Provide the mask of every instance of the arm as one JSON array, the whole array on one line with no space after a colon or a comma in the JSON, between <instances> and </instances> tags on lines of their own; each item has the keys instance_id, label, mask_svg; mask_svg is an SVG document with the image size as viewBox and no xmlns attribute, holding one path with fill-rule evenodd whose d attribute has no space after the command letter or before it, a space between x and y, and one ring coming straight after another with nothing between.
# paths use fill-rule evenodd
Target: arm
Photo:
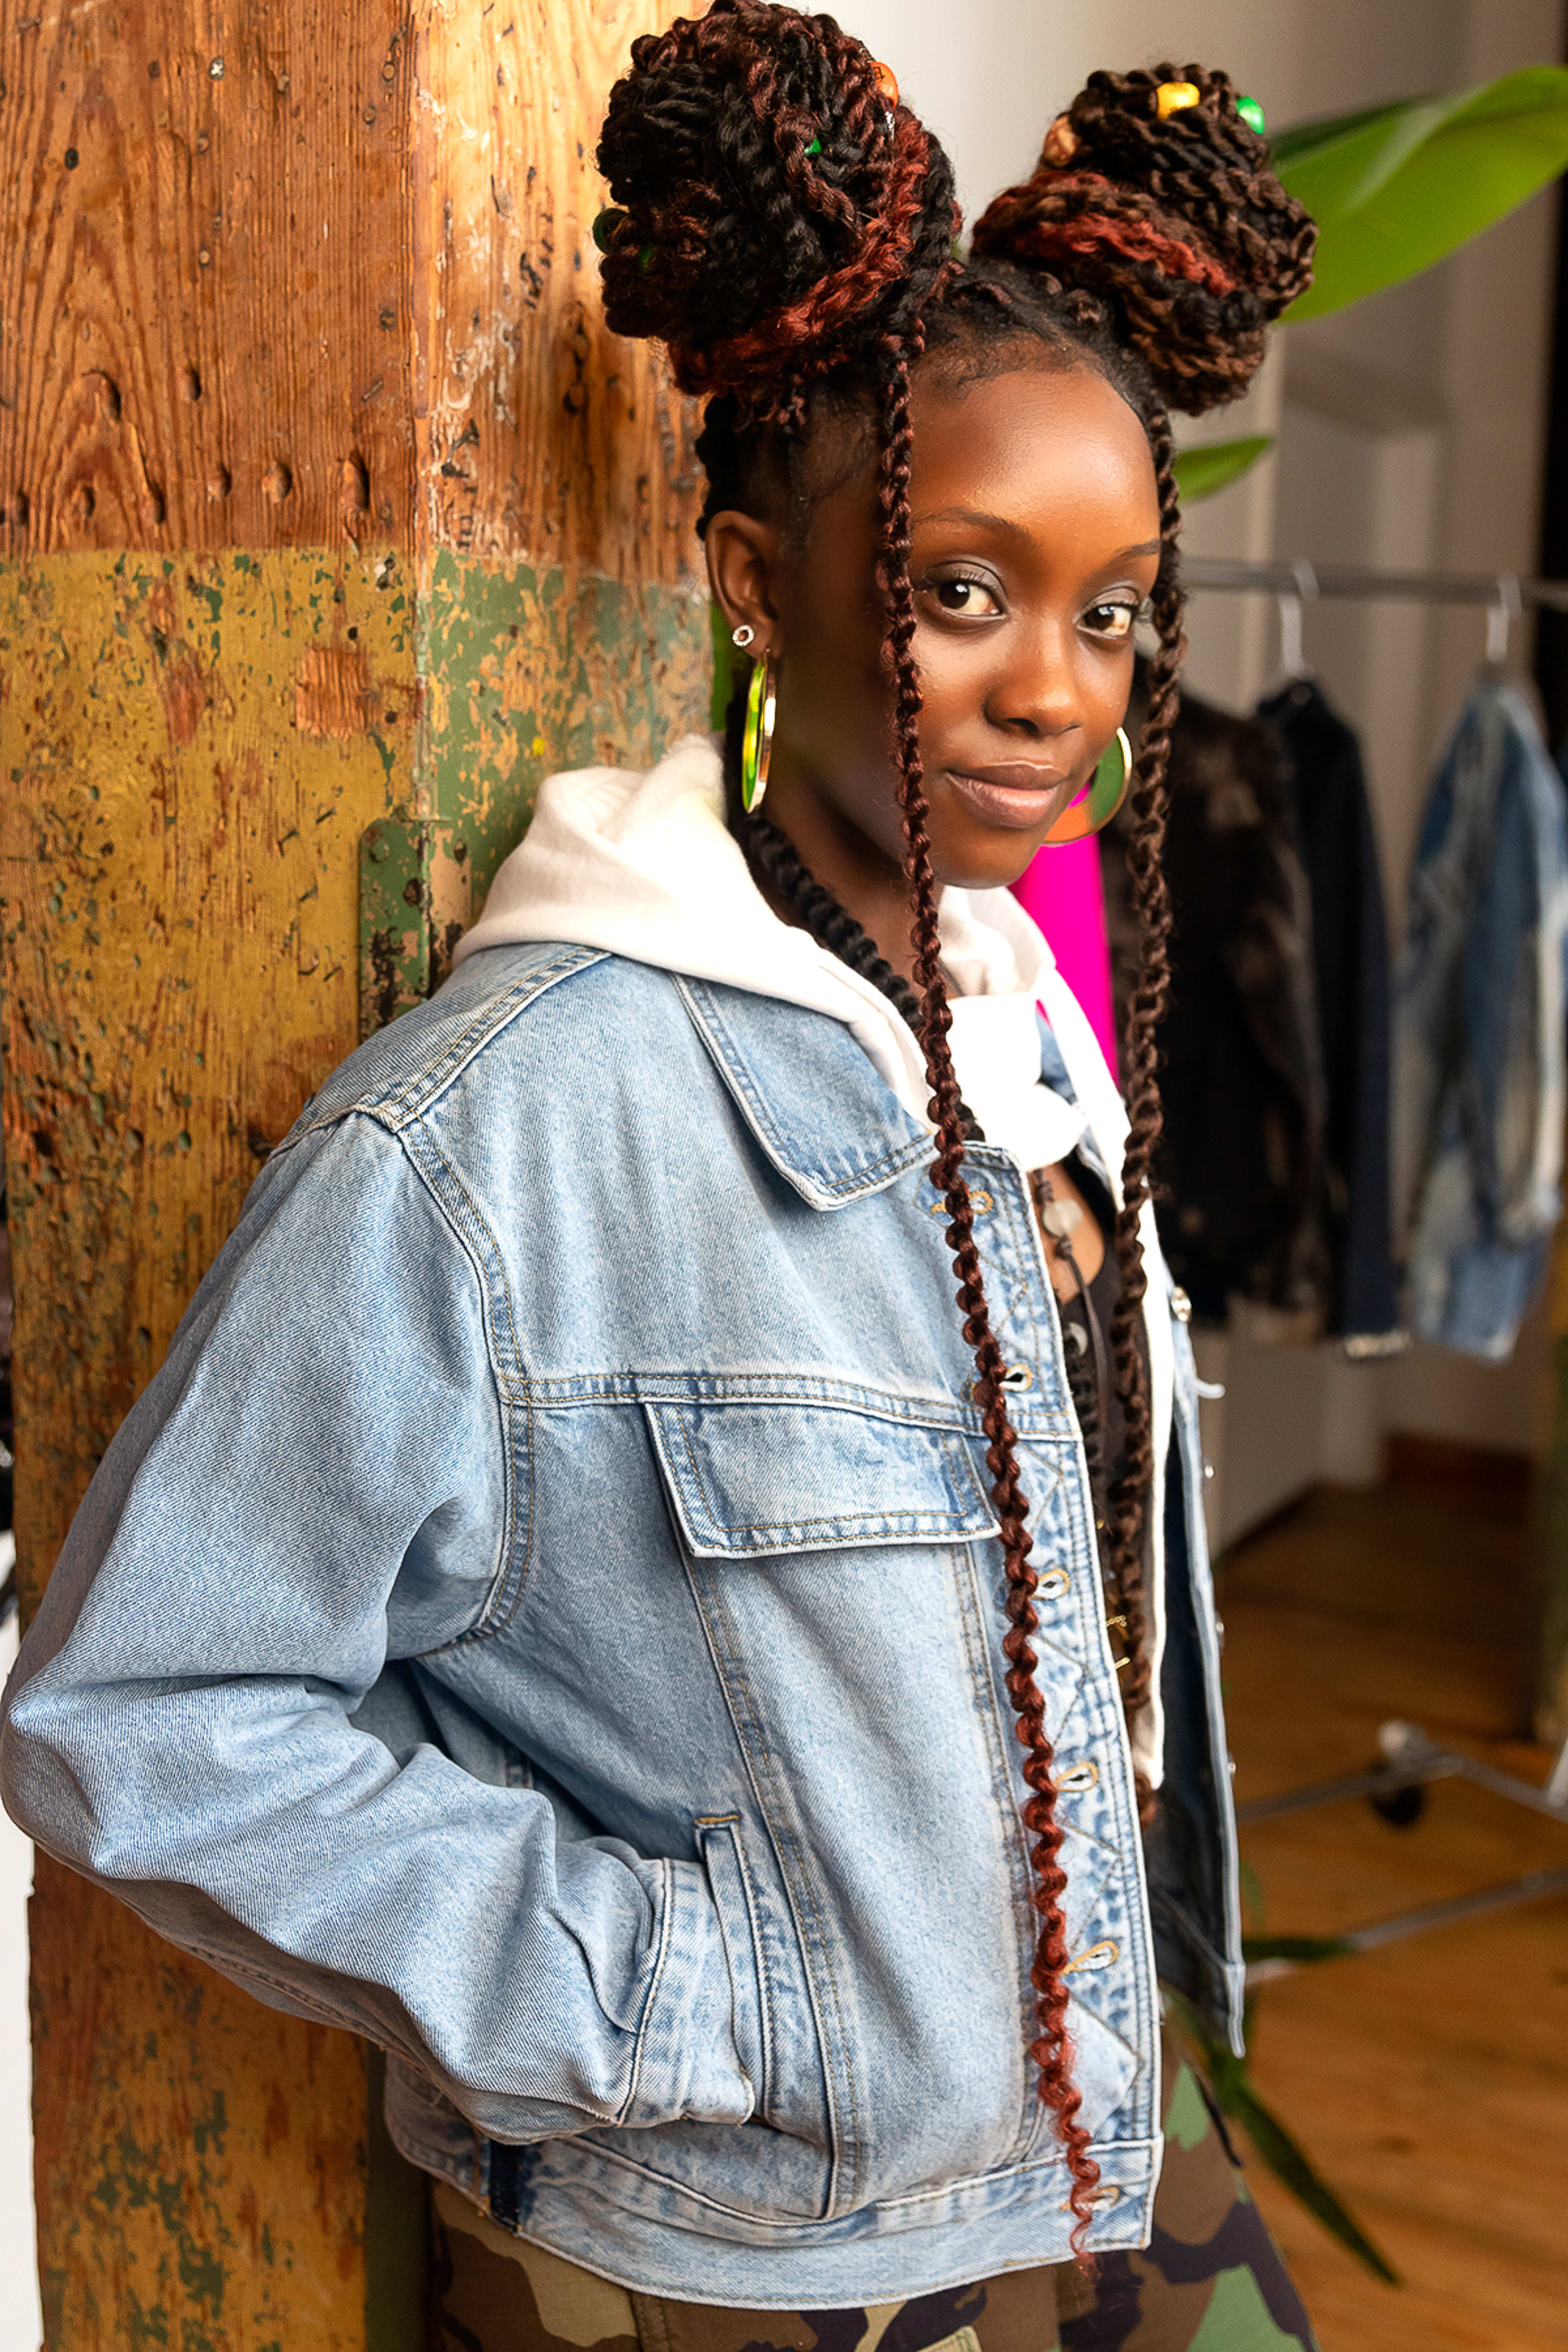
<instances>
[{"instance_id":1,"label":"arm","mask_svg":"<svg viewBox=\"0 0 1568 2352\"><path fill-rule=\"evenodd\" d=\"M0 1766L7 1808L39 1843L128 1901L151 1925L274 2004L359 2031L415 2063L487 2134L512 2140L676 2118L742 2121L752 2096L733 2050L728 1972L705 1875L696 1864L646 1860L615 1840L558 1841L548 1801L531 1791L488 1786L426 1746L403 1762L348 1721L388 1657L390 1609L400 1654L435 1648L477 1623L506 1563L510 1467L475 1267L393 1136L359 1117L302 1137L274 1157L181 1327L163 1367L117 1435L83 1503L12 1678Z\"/></svg>"}]
</instances>

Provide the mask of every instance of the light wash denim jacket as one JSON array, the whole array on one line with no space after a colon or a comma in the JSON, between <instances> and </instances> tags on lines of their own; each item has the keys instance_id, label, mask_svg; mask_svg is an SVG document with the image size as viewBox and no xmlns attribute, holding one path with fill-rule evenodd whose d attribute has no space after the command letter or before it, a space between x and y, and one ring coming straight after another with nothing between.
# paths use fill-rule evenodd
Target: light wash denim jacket
<instances>
[{"instance_id":1,"label":"light wash denim jacket","mask_svg":"<svg viewBox=\"0 0 1568 2352\"><path fill-rule=\"evenodd\" d=\"M1442 757L1426 806L1410 877L1408 925L1394 1003L1394 1192L1405 1230L1409 1318L1416 1336L1492 1361L1506 1359L1546 1276L1552 1235L1561 1214L1564 1120L1568 1094L1565 962L1568 959L1568 800L1526 697L1500 677L1485 677L1471 692Z\"/></svg>"},{"instance_id":2,"label":"light wash denim jacket","mask_svg":"<svg viewBox=\"0 0 1568 2352\"><path fill-rule=\"evenodd\" d=\"M1027 2061L1031 1924L1019 1748L1004 1685L1001 1557L926 1136L839 1023L797 1007L575 946L493 948L337 1072L267 1165L159 1373L116 1437L77 1520L13 1678L4 1752L5 1801L36 1838L268 2003L364 2032L390 2052L388 2116L399 2146L530 2238L634 2288L703 2301L792 2308L885 2302L1069 2252L1064 2167ZM1234 2031L1240 1985L1232 1823L1186 1332L1176 1328L1178 1443L1167 1484L1166 1815L1144 1858L1053 1294L1019 1164L983 1145L970 1155L986 1285L1005 1356L1041 1580L1040 1676L1060 1778L1075 2072L1103 2182L1091 2244L1145 2243L1160 2155L1156 1965ZM1067 1090L1051 1034L1042 1031L1045 1076Z\"/></svg>"}]
</instances>

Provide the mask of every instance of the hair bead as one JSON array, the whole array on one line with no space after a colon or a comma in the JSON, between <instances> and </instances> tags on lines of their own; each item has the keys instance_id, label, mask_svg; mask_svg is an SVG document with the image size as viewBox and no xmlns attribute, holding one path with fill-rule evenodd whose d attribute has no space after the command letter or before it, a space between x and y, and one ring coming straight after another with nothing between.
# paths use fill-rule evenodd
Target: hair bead
<instances>
[{"instance_id":1,"label":"hair bead","mask_svg":"<svg viewBox=\"0 0 1568 2352\"><path fill-rule=\"evenodd\" d=\"M629 215L622 207L611 206L601 210L593 222L591 232L594 244L599 252L605 255L609 254L616 231Z\"/></svg>"},{"instance_id":2,"label":"hair bead","mask_svg":"<svg viewBox=\"0 0 1568 2352\"><path fill-rule=\"evenodd\" d=\"M1197 106L1201 100L1201 92L1195 84L1184 79L1160 83L1155 93L1159 119L1163 120L1179 111Z\"/></svg>"},{"instance_id":3,"label":"hair bead","mask_svg":"<svg viewBox=\"0 0 1568 2352\"><path fill-rule=\"evenodd\" d=\"M1067 113L1057 116L1047 132L1042 150L1042 160L1052 167L1064 169L1069 166L1079 152L1080 142Z\"/></svg>"},{"instance_id":4,"label":"hair bead","mask_svg":"<svg viewBox=\"0 0 1568 2352\"><path fill-rule=\"evenodd\" d=\"M890 68L885 63L878 61L873 64L873 76L885 107L890 110L897 109L900 101L900 85Z\"/></svg>"},{"instance_id":5,"label":"hair bead","mask_svg":"<svg viewBox=\"0 0 1568 2352\"><path fill-rule=\"evenodd\" d=\"M1266 119L1263 108L1254 96L1242 95L1236 100L1238 118L1260 138L1266 134Z\"/></svg>"}]
</instances>

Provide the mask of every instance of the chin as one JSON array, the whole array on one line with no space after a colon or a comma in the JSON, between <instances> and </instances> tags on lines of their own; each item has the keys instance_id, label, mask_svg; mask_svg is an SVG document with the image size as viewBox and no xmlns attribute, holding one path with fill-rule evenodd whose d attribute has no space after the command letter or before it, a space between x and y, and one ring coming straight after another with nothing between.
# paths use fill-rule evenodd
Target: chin
<instances>
[{"instance_id":1,"label":"chin","mask_svg":"<svg viewBox=\"0 0 1568 2352\"><path fill-rule=\"evenodd\" d=\"M960 840L931 840L932 868L940 888L952 887L972 892L1008 887L1017 882L1032 862L1041 843L1032 835L989 830Z\"/></svg>"}]
</instances>

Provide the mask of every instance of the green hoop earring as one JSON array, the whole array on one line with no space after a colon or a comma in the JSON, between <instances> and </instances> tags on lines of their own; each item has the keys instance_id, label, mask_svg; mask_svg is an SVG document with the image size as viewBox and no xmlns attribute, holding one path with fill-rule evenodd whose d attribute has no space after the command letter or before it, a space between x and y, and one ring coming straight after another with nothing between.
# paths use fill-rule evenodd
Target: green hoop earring
<instances>
[{"instance_id":1,"label":"green hoop earring","mask_svg":"<svg viewBox=\"0 0 1568 2352\"><path fill-rule=\"evenodd\" d=\"M1089 837L1110 824L1125 799L1132 772L1132 757L1126 731L1121 727L1102 755L1089 784L1058 816L1046 835L1044 845L1062 845Z\"/></svg>"},{"instance_id":2,"label":"green hoop earring","mask_svg":"<svg viewBox=\"0 0 1568 2352\"><path fill-rule=\"evenodd\" d=\"M774 656L767 651L754 664L749 686L742 752L741 793L743 811L750 815L761 805L767 789L776 712L777 665Z\"/></svg>"}]
</instances>

